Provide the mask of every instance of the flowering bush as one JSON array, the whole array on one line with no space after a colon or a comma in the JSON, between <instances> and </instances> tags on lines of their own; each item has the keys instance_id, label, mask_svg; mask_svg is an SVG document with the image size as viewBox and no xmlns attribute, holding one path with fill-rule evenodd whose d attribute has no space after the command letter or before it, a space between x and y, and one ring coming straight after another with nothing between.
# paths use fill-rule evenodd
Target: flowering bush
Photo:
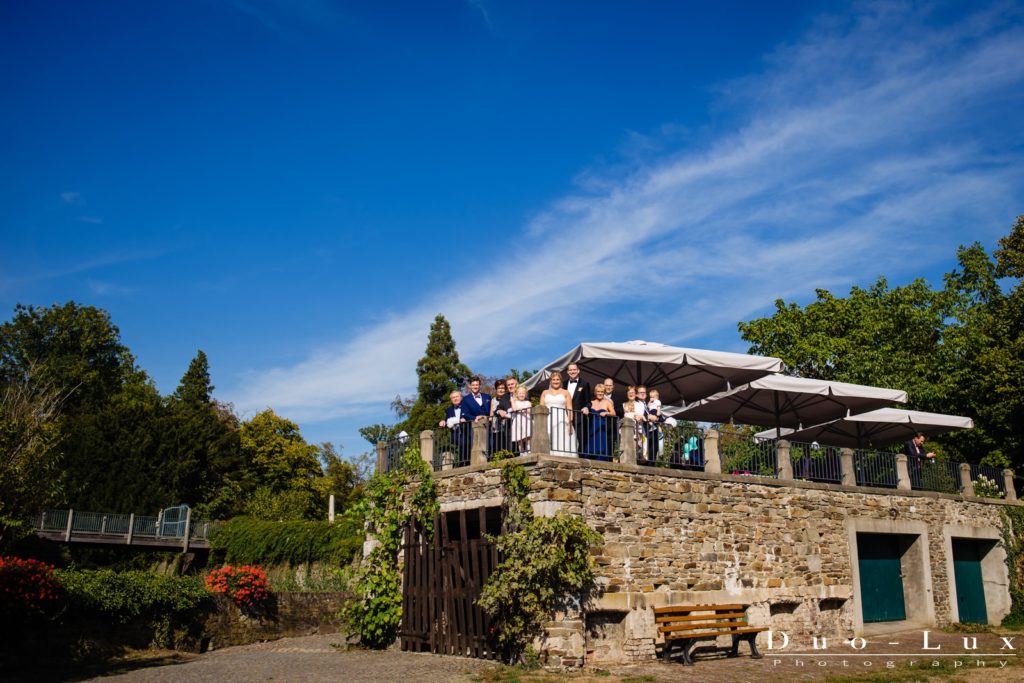
<instances>
[{"instance_id":1,"label":"flowering bush","mask_svg":"<svg viewBox=\"0 0 1024 683\"><path fill-rule=\"evenodd\" d=\"M1006 494L1000 490L996 481L987 477L982 473L974 483L974 494L976 497L993 498L1001 498Z\"/></svg>"},{"instance_id":2,"label":"flowering bush","mask_svg":"<svg viewBox=\"0 0 1024 683\"><path fill-rule=\"evenodd\" d=\"M12 557L0 557L0 613L7 614L38 615L44 614L57 603L61 595L60 586L55 577L51 566L37 560Z\"/></svg>"},{"instance_id":3,"label":"flowering bush","mask_svg":"<svg viewBox=\"0 0 1024 683\"><path fill-rule=\"evenodd\" d=\"M224 567L211 571L205 579L206 589L212 592L225 594L235 602L240 608L250 610L258 608L264 605L270 597L266 572L260 566L248 565L237 567L226 565Z\"/></svg>"}]
</instances>

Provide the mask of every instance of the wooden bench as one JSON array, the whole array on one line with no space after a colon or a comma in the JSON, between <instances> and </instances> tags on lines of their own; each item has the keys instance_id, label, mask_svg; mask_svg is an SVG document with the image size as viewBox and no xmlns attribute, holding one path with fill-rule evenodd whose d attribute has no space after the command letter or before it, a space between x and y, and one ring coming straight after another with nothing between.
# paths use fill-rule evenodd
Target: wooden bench
<instances>
[{"instance_id":1,"label":"wooden bench","mask_svg":"<svg viewBox=\"0 0 1024 683\"><path fill-rule=\"evenodd\" d=\"M692 645L699 640L713 639L723 635L732 635L732 644L728 656L733 657L738 656L738 646L741 641L747 641L753 658L762 658L755 644L756 633L767 631L769 627L752 627L747 624L745 611L748 605L738 604L723 604L721 605L679 605L654 608L655 618L659 632L664 636L665 642L663 650L664 660L669 661L673 649L678 647L681 651L684 664L693 665L690 653Z\"/></svg>"}]
</instances>

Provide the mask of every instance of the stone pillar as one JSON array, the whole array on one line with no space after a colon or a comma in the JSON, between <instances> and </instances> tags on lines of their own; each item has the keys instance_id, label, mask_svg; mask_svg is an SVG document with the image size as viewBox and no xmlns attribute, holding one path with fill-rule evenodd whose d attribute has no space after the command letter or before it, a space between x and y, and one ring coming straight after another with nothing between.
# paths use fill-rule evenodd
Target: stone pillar
<instances>
[{"instance_id":1,"label":"stone pillar","mask_svg":"<svg viewBox=\"0 0 1024 683\"><path fill-rule=\"evenodd\" d=\"M433 430L423 430L420 434L420 447L421 457L431 470L433 470L434 464L434 435Z\"/></svg>"},{"instance_id":2,"label":"stone pillar","mask_svg":"<svg viewBox=\"0 0 1024 683\"><path fill-rule=\"evenodd\" d=\"M1014 476L1014 471L1011 469L1004 469L1003 472L1005 488L1005 500L1010 501L1017 501L1017 496L1013 480Z\"/></svg>"},{"instance_id":3,"label":"stone pillar","mask_svg":"<svg viewBox=\"0 0 1024 683\"><path fill-rule=\"evenodd\" d=\"M791 458L790 457L791 445L789 441L785 439L778 439L776 449L778 473L779 480L794 480L794 476Z\"/></svg>"},{"instance_id":4,"label":"stone pillar","mask_svg":"<svg viewBox=\"0 0 1024 683\"><path fill-rule=\"evenodd\" d=\"M546 406L538 405L531 408L532 429L531 444L531 454L551 454L551 441L548 423L549 410Z\"/></svg>"},{"instance_id":5,"label":"stone pillar","mask_svg":"<svg viewBox=\"0 0 1024 683\"><path fill-rule=\"evenodd\" d=\"M962 463L959 465L960 485L960 490L962 495L967 496L974 497L974 485L971 476L971 466L967 463Z\"/></svg>"},{"instance_id":6,"label":"stone pillar","mask_svg":"<svg viewBox=\"0 0 1024 683\"><path fill-rule=\"evenodd\" d=\"M718 430L712 429L708 429L705 434L704 441L704 448L705 462L704 471L707 473L713 473L720 474L722 470L719 452L719 434Z\"/></svg>"},{"instance_id":7,"label":"stone pillar","mask_svg":"<svg viewBox=\"0 0 1024 683\"><path fill-rule=\"evenodd\" d=\"M335 514L336 500L334 494L330 494L328 502L328 519L329 523L335 523Z\"/></svg>"},{"instance_id":8,"label":"stone pillar","mask_svg":"<svg viewBox=\"0 0 1024 683\"><path fill-rule=\"evenodd\" d=\"M911 490L912 488L908 467L908 457L904 454L897 454L895 457L897 473L897 490Z\"/></svg>"},{"instance_id":9,"label":"stone pillar","mask_svg":"<svg viewBox=\"0 0 1024 683\"><path fill-rule=\"evenodd\" d=\"M634 418L626 417L620 421L619 433L620 451L620 463L637 465L636 423Z\"/></svg>"},{"instance_id":10,"label":"stone pillar","mask_svg":"<svg viewBox=\"0 0 1024 683\"><path fill-rule=\"evenodd\" d=\"M376 470L378 473L382 473L386 472L387 464L387 443L379 440L376 445Z\"/></svg>"},{"instance_id":11,"label":"stone pillar","mask_svg":"<svg viewBox=\"0 0 1024 683\"><path fill-rule=\"evenodd\" d=\"M841 448L840 453L841 479L841 485L846 486L856 486L856 475L854 465L854 451L849 448Z\"/></svg>"},{"instance_id":12,"label":"stone pillar","mask_svg":"<svg viewBox=\"0 0 1024 683\"><path fill-rule=\"evenodd\" d=\"M472 422L472 445L470 457L470 465L479 465L487 463L488 441L488 421L486 420Z\"/></svg>"}]
</instances>

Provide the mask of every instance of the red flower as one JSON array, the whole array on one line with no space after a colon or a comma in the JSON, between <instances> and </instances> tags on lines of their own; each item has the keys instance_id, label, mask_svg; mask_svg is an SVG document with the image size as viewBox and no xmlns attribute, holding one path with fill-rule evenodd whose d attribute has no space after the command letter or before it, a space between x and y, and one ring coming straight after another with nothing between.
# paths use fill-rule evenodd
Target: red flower
<instances>
[{"instance_id":1,"label":"red flower","mask_svg":"<svg viewBox=\"0 0 1024 683\"><path fill-rule=\"evenodd\" d=\"M257 566L247 565L238 568L227 565L221 568L211 571L205 579L207 589L212 592L225 594L233 600L240 608L255 608L260 606L268 600L270 596L266 573L263 569Z\"/></svg>"}]
</instances>

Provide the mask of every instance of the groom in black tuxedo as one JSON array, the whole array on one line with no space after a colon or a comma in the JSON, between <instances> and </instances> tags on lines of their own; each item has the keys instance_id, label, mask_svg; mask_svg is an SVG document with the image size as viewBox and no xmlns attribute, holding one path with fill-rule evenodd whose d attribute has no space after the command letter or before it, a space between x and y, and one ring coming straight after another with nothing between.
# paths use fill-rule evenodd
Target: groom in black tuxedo
<instances>
[{"instance_id":1,"label":"groom in black tuxedo","mask_svg":"<svg viewBox=\"0 0 1024 683\"><path fill-rule=\"evenodd\" d=\"M581 378L578 364L574 362L568 365L567 372L568 378L566 384L566 389L572 397L571 407L574 417L574 429L577 441L577 447L578 455L583 457L585 452L587 439L588 429L586 414L589 410L592 397L590 384Z\"/></svg>"}]
</instances>

